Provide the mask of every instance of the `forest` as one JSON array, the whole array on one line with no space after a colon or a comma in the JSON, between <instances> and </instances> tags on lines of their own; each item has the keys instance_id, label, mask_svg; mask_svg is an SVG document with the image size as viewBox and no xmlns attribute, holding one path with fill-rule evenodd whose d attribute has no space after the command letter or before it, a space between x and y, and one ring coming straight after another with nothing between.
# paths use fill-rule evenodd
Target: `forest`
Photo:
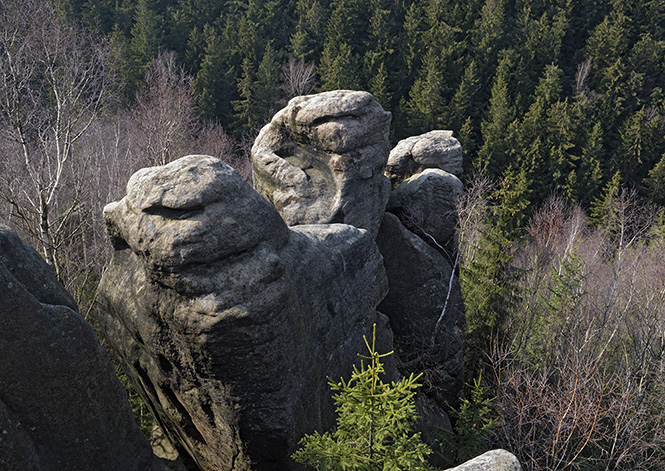
<instances>
[{"instance_id":1,"label":"forest","mask_svg":"<svg viewBox=\"0 0 665 471\"><path fill-rule=\"evenodd\" d=\"M336 89L368 90L392 115L391 142L434 129L452 129L464 148L466 194L459 200L459 272L467 315L467 395L452 412L456 433L448 437L458 462L496 446L514 452L527 470L665 469L665 267L662 256L665 238L665 0L137 0L0 1L0 207L5 221L41 252L79 304L82 314L94 323L95 287L111 254L102 219L102 206L121 197L129 175L143 166L163 164L189 153L205 153L222 158L251 180L249 149L258 131L292 96Z\"/></svg>"}]
</instances>

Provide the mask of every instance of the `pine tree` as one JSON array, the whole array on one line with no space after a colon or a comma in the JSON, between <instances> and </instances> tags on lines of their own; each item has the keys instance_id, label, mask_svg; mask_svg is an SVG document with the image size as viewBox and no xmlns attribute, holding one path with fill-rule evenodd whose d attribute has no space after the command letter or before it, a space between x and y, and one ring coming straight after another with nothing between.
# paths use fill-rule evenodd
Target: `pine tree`
<instances>
[{"instance_id":1,"label":"pine tree","mask_svg":"<svg viewBox=\"0 0 665 471\"><path fill-rule=\"evenodd\" d=\"M407 117L413 134L425 132L439 127L442 113L444 108L443 99L443 74L439 56L435 53L433 49L429 49L424 59L421 74L417 80L413 84L407 104Z\"/></svg>"},{"instance_id":2,"label":"pine tree","mask_svg":"<svg viewBox=\"0 0 665 471\"><path fill-rule=\"evenodd\" d=\"M480 16L477 20L471 33L472 53L479 66L481 73L485 74L492 70L497 60L498 53L502 48L504 41L504 30L506 26L505 9L505 0L485 0L480 12ZM489 77L483 77L484 81L488 81Z\"/></svg>"},{"instance_id":3,"label":"pine tree","mask_svg":"<svg viewBox=\"0 0 665 471\"><path fill-rule=\"evenodd\" d=\"M332 390L337 392L334 397L338 415L336 428L332 431L304 436L300 443L301 448L292 455L295 461L312 466L321 471L370 471L391 470L417 471L430 469L425 458L432 452L422 441L419 433L413 433L413 425L417 418L414 401L416 394L418 376L411 375L391 384L385 383L379 377L385 372L380 359L392 353L380 354L376 351L375 340L376 325L374 325L372 345L365 340L369 355L359 355L369 363L362 362L360 369L355 365L349 381L329 382Z\"/></svg>"},{"instance_id":4,"label":"pine tree","mask_svg":"<svg viewBox=\"0 0 665 471\"><path fill-rule=\"evenodd\" d=\"M481 106L477 101L481 86L478 69L475 60L472 60L465 70L458 87L449 106L449 126L454 130L459 130L464 124L469 116L473 121L479 118Z\"/></svg>"},{"instance_id":5,"label":"pine tree","mask_svg":"<svg viewBox=\"0 0 665 471\"><path fill-rule=\"evenodd\" d=\"M313 61L319 57L322 51L322 47L324 40L326 13L324 8L318 0L298 0L296 6L296 12L297 20L294 32L291 36L289 48L292 56L305 62Z\"/></svg>"},{"instance_id":6,"label":"pine tree","mask_svg":"<svg viewBox=\"0 0 665 471\"><path fill-rule=\"evenodd\" d=\"M258 103L256 95L254 68L255 67L250 58L245 58L242 65L242 74L237 85L240 98L232 102L234 112L235 122L239 131L252 132L258 127L259 123L256 111L258 107Z\"/></svg>"},{"instance_id":7,"label":"pine tree","mask_svg":"<svg viewBox=\"0 0 665 471\"><path fill-rule=\"evenodd\" d=\"M588 132L582 150L578 178L578 189L579 201L584 208L588 208L592 200L597 197L600 191L603 177L600 163L603 158L602 125L597 121Z\"/></svg>"},{"instance_id":8,"label":"pine tree","mask_svg":"<svg viewBox=\"0 0 665 471\"><path fill-rule=\"evenodd\" d=\"M475 256L471 259L463 260L460 269L460 283L464 300L466 315L465 348L465 377L478 377L486 359L486 354L490 352L494 339L501 339L505 333L505 326L509 316L511 306L515 301L515 281L510 268L513 255L510 241L495 222L492 213L486 215L486 221L475 244Z\"/></svg>"},{"instance_id":9,"label":"pine tree","mask_svg":"<svg viewBox=\"0 0 665 471\"><path fill-rule=\"evenodd\" d=\"M327 90L348 89L352 90L360 88L359 71L357 60L353 53L350 45L345 42L338 43L332 42L326 42L323 53L319 70L321 77L322 90Z\"/></svg>"}]
</instances>

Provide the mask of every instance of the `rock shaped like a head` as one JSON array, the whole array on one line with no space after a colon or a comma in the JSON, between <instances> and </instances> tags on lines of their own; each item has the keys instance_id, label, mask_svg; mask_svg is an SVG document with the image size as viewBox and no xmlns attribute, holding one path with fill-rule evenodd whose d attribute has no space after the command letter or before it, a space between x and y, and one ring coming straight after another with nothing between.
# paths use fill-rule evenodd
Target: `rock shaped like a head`
<instances>
[{"instance_id":1,"label":"rock shaped like a head","mask_svg":"<svg viewBox=\"0 0 665 471\"><path fill-rule=\"evenodd\" d=\"M368 92L338 90L314 95L293 98L285 108L276 114L270 123L263 128L252 149L252 157L255 173L256 189L274 204L288 225L324 223L344 223L368 230L376 236L389 194L389 183L384 173L390 147L388 136L391 116Z\"/></svg>"},{"instance_id":2,"label":"rock shaped like a head","mask_svg":"<svg viewBox=\"0 0 665 471\"><path fill-rule=\"evenodd\" d=\"M114 246L118 248L126 244L143 259L148 266L160 272L170 272L187 265L207 263L247 250L266 240L287 241L287 227L273 207L250 188L237 172L218 159L203 155L189 155L164 166L145 168L134 174L127 184L127 194L121 201L108 204L104 209L104 217Z\"/></svg>"}]
</instances>

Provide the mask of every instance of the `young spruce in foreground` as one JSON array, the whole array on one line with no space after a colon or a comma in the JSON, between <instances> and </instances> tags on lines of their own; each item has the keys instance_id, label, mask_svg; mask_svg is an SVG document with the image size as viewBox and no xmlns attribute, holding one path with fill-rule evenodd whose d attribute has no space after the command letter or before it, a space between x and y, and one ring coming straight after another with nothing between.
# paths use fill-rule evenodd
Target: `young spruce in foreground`
<instances>
[{"instance_id":1,"label":"young spruce in foreground","mask_svg":"<svg viewBox=\"0 0 665 471\"><path fill-rule=\"evenodd\" d=\"M322 434L316 432L303 438L300 443L302 447L291 456L294 460L322 471L370 471L427 470L431 469L426 460L431 450L412 429L417 417L415 407L416 389L421 385L416 382L420 376L411 375L396 382L386 384L378 377L385 372L380 359L393 353L378 354L375 347L376 325L374 325L372 344L365 340L369 355L359 355L368 362L361 361L360 370L356 365L349 380L329 381L332 390L337 392L334 397L338 415L336 429Z\"/></svg>"}]
</instances>

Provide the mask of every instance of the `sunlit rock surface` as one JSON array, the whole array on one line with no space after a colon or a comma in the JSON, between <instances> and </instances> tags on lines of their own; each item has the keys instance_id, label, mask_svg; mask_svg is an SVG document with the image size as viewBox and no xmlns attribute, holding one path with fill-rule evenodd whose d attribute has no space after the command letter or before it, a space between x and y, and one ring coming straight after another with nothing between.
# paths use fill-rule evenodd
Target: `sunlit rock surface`
<instances>
[{"instance_id":1,"label":"sunlit rock surface","mask_svg":"<svg viewBox=\"0 0 665 471\"><path fill-rule=\"evenodd\" d=\"M340 90L293 98L261 131L252 149L256 189L273 203L288 225L343 223L368 230L372 235L376 235L390 190L390 184L384 173L390 147L388 138L391 115L367 92Z\"/></svg>"},{"instance_id":2,"label":"sunlit rock surface","mask_svg":"<svg viewBox=\"0 0 665 471\"><path fill-rule=\"evenodd\" d=\"M287 226L275 208L245 183L237 173L217 159L205 156L188 156L162 167L142 169L129 180L126 197L105 207L105 216L114 247L113 259L100 284L100 325L106 338L131 379L156 416L165 435L189 461L204 470L287 469L294 465L289 458L303 434L329 428L334 422L334 408L326 378L347 377L364 348L362 336L371 333L371 325L377 322L382 352L392 349L392 335L386 318L374 310L388 289L382 258L369 232L346 224Z\"/></svg>"}]
</instances>

